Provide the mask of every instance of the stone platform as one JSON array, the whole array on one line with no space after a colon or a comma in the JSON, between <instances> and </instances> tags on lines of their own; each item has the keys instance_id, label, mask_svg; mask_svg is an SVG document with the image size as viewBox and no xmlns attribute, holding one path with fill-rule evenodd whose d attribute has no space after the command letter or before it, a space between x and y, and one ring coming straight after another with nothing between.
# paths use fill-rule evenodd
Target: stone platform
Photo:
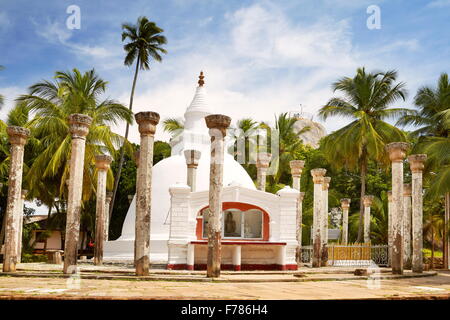
<instances>
[{"instance_id":1,"label":"stone platform","mask_svg":"<svg viewBox=\"0 0 450 320\"><path fill-rule=\"evenodd\" d=\"M204 271L171 271L159 269L152 269L149 277L135 277L132 265L109 265L98 267L90 263L79 262L80 274L69 276L62 274L62 266L41 263L19 264L17 273L0 273L0 299L12 300L23 299L77 300L131 300L169 299L188 300L205 299L209 300L244 299L300 299L305 300L334 299L450 299L450 271L428 272L421 274L414 274L407 272L402 276L393 276L387 268L378 269L377 278L354 276L355 268L322 268L318 269L306 268L296 271L222 272L220 278L208 280Z\"/></svg>"},{"instance_id":2,"label":"stone platform","mask_svg":"<svg viewBox=\"0 0 450 320\"><path fill-rule=\"evenodd\" d=\"M384 280L408 278L430 277L438 274L433 271L428 271L420 274L405 270L404 275L393 275L390 268L381 268L374 270L367 275L358 276L354 274L356 268L340 267L306 268L302 268L296 271L222 271L220 278L206 278L206 271L168 270L157 268L150 269L150 276L140 277L136 277L134 267L130 264L123 263L119 264L109 264L101 266L96 266L90 262L79 262L79 274L74 276L68 275L62 273L62 265L41 263L34 263L18 264L16 273L0 273L0 276L22 277L27 278L31 277L40 278L70 278L76 277L82 279L109 280L148 281L175 281L198 282L233 283L305 282L312 281L337 281L360 280Z\"/></svg>"}]
</instances>

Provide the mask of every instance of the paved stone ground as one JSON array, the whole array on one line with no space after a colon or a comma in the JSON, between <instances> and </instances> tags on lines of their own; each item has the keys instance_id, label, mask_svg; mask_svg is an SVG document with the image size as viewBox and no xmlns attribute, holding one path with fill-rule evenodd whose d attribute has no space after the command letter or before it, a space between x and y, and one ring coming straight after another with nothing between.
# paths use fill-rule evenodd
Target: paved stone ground
<instances>
[{"instance_id":1,"label":"paved stone ground","mask_svg":"<svg viewBox=\"0 0 450 320\"><path fill-rule=\"evenodd\" d=\"M48 274L60 275L61 266L38 264L20 264L18 273L22 273L21 277L0 275L0 299L133 299L290 299L383 299L398 298L402 299L415 298L429 299L440 298L450 299L450 271L443 271L434 276L429 277L380 280L367 280L352 276L349 272L354 269L333 268L309 269L305 268L300 270L310 280L301 282L281 282L285 279L294 277L292 272L278 272L264 273L260 272L234 273L223 273L223 278L236 279L243 278L256 281L243 283L235 282L193 282L175 278L186 276L204 278L204 272L169 272L162 270L152 270L152 272L173 281L141 281L131 277L127 280L108 280L48 277ZM87 264L81 264L82 274L104 274L109 272L113 275L118 272L132 274L133 269L128 267L97 267ZM270 277L272 282L255 282L259 279ZM34 277L27 277L26 273L32 271L38 274ZM382 270L382 274L387 273L388 270Z\"/></svg>"}]
</instances>

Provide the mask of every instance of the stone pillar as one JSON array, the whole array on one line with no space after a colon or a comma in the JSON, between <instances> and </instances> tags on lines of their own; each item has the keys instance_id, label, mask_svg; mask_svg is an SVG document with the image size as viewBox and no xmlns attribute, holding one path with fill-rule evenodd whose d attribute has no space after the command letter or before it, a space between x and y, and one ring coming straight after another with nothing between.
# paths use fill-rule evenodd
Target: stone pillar
<instances>
[{"instance_id":1,"label":"stone pillar","mask_svg":"<svg viewBox=\"0 0 450 320\"><path fill-rule=\"evenodd\" d=\"M23 228L24 216L23 212L24 206L24 201L28 192L27 190L23 189L21 192L21 199L20 204L18 207L19 212L18 213L18 220L19 224L18 228L18 232L17 253L17 260L19 264L21 262L22 246L22 240Z\"/></svg>"},{"instance_id":2,"label":"stone pillar","mask_svg":"<svg viewBox=\"0 0 450 320\"><path fill-rule=\"evenodd\" d=\"M267 172L270 162L272 155L269 153L258 153L257 158L256 166L257 170L257 178L258 190L263 191L265 191L266 185L266 178Z\"/></svg>"},{"instance_id":3,"label":"stone pillar","mask_svg":"<svg viewBox=\"0 0 450 320\"><path fill-rule=\"evenodd\" d=\"M411 245L412 218L411 207L411 197L412 189L411 184L404 184L403 189L403 204L404 208L403 225L403 237L404 245L403 249L404 254L403 259L404 269L411 269L412 256Z\"/></svg>"},{"instance_id":4,"label":"stone pillar","mask_svg":"<svg viewBox=\"0 0 450 320\"><path fill-rule=\"evenodd\" d=\"M108 211L106 211L106 194L107 172L110 167L110 163L112 162L112 157L105 155L96 155L95 158L97 171L96 214L96 227L95 236L94 259L94 265L102 265L103 261L103 247L105 239L105 231L106 227L105 222L105 218L108 214Z\"/></svg>"},{"instance_id":5,"label":"stone pillar","mask_svg":"<svg viewBox=\"0 0 450 320\"><path fill-rule=\"evenodd\" d=\"M221 234L222 198L223 176L224 148L224 139L226 135L226 130L229 126L232 120L228 116L217 114L213 114L205 117L206 124L209 129L209 133L211 137L211 153L210 174L209 197L209 205L208 242L207 265L207 277L219 277L221 269Z\"/></svg>"},{"instance_id":6,"label":"stone pillar","mask_svg":"<svg viewBox=\"0 0 450 320\"><path fill-rule=\"evenodd\" d=\"M391 266L392 261L392 257L393 237L393 226L392 219L393 221L392 212L392 191L388 191L387 193L388 203L388 256L388 265Z\"/></svg>"},{"instance_id":7,"label":"stone pillar","mask_svg":"<svg viewBox=\"0 0 450 320\"><path fill-rule=\"evenodd\" d=\"M366 243L370 243L370 224L371 216L370 212L372 203L374 198L375 197L371 195L367 195L363 197L364 211L364 242Z\"/></svg>"},{"instance_id":8,"label":"stone pillar","mask_svg":"<svg viewBox=\"0 0 450 320\"><path fill-rule=\"evenodd\" d=\"M415 154L408 157L409 162L412 175L412 271L418 273L423 273L423 255L422 251L423 245L423 201L422 178L422 174L424 167L424 163L427 158L427 154Z\"/></svg>"},{"instance_id":9,"label":"stone pillar","mask_svg":"<svg viewBox=\"0 0 450 320\"><path fill-rule=\"evenodd\" d=\"M305 161L301 160L293 160L289 162L293 182L292 184L292 188L301 191L301 189L300 184L302 171L304 167Z\"/></svg>"},{"instance_id":10,"label":"stone pillar","mask_svg":"<svg viewBox=\"0 0 450 320\"><path fill-rule=\"evenodd\" d=\"M19 216L18 216L21 199L22 177L23 167L24 147L30 134L29 130L25 128L14 126L10 126L6 129L9 139L10 145L10 165L8 183L8 190L7 205L5 214L6 219L3 264L3 272L16 272L17 254L17 247L19 231L18 226Z\"/></svg>"},{"instance_id":11,"label":"stone pillar","mask_svg":"<svg viewBox=\"0 0 450 320\"><path fill-rule=\"evenodd\" d=\"M302 262L302 211L302 204L304 197L305 193L304 192L300 192L297 204L296 226L296 237L298 245L297 248L296 256L297 264L303 263Z\"/></svg>"},{"instance_id":12,"label":"stone pillar","mask_svg":"<svg viewBox=\"0 0 450 320\"><path fill-rule=\"evenodd\" d=\"M187 265L186 269L189 270L194 270L195 260L195 245L193 244L188 244L187 247Z\"/></svg>"},{"instance_id":13,"label":"stone pillar","mask_svg":"<svg viewBox=\"0 0 450 320\"><path fill-rule=\"evenodd\" d=\"M106 211L105 218L105 228L104 232L105 236L104 235L104 240L107 241L109 240L109 234L110 216L110 204L112 199L113 193L114 192L108 191L106 192L105 205L105 213Z\"/></svg>"},{"instance_id":14,"label":"stone pillar","mask_svg":"<svg viewBox=\"0 0 450 320\"><path fill-rule=\"evenodd\" d=\"M326 266L328 259L328 251L327 247L328 243L328 194L329 186L331 179L331 177L324 177L324 180L322 186L323 195L322 212L321 222L322 236L322 257L321 255L322 262L322 266Z\"/></svg>"},{"instance_id":15,"label":"stone pillar","mask_svg":"<svg viewBox=\"0 0 450 320\"><path fill-rule=\"evenodd\" d=\"M297 232L296 230L298 244L296 256L298 265L301 261L301 257L302 235L302 202L304 197L304 193L300 192L297 207L297 217L296 222ZM300 180L301 182L301 174L304 167L305 161L301 160L293 160L289 162L292 178L292 188L301 191Z\"/></svg>"},{"instance_id":16,"label":"stone pillar","mask_svg":"<svg viewBox=\"0 0 450 320\"><path fill-rule=\"evenodd\" d=\"M343 214L342 229L342 243L345 245L349 244L348 243L348 217L351 200L352 199L346 198L340 200Z\"/></svg>"},{"instance_id":17,"label":"stone pillar","mask_svg":"<svg viewBox=\"0 0 450 320\"><path fill-rule=\"evenodd\" d=\"M326 173L326 169L321 168L311 169L311 174L313 178L314 186L314 192L313 215L313 230L312 234L313 244L313 252L312 267L320 267L321 263L322 246L321 233L321 220L323 200L323 196L322 185L324 180L324 176Z\"/></svg>"},{"instance_id":18,"label":"stone pillar","mask_svg":"<svg viewBox=\"0 0 450 320\"><path fill-rule=\"evenodd\" d=\"M138 150L133 154L137 170L136 173L136 186L140 185L139 184L139 165L140 151ZM136 268L136 240L135 238L134 245L134 265ZM135 211L137 213L139 204L137 200L137 194L136 192ZM131 206L131 202L130 200L130 204Z\"/></svg>"},{"instance_id":19,"label":"stone pillar","mask_svg":"<svg viewBox=\"0 0 450 320\"><path fill-rule=\"evenodd\" d=\"M187 166L187 185L191 188L191 192L195 192L196 190L196 173L200 157L201 157L201 152L197 150L185 150L184 153L185 158Z\"/></svg>"},{"instance_id":20,"label":"stone pillar","mask_svg":"<svg viewBox=\"0 0 450 320\"><path fill-rule=\"evenodd\" d=\"M386 145L386 149L389 154L389 157L392 163L392 220L393 235L392 258L392 270L393 274L403 274L403 239L402 235L403 223L403 161L406 155L406 153L409 147L409 143L401 142L393 142Z\"/></svg>"},{"instance_id":21,"label":"stone pillar","mask_svg":"<svg viewBox=\"0 0 450 320\"><path fill-rule=\"evenodd\" d=\"M137 276L146 276L149 274L150 262L150 232L151 210L151 196L152 176L153 156L154 136L160 117L158 113L154 112L140 112L135 115L140 135L140 142L139 165L137 172L136 205L137 204L135 227L135 267Z\"/></svg>"},{"instance_id":22,"label":"stone pillar","mask_svg":"<svg viewBox=\"0 0 450 320\"><path fill-rule=\"evenodd\" d=\"M82 194L85 150L86 137L89 131L89 127L92 122L92 118L83 114L73 114L69 116L69 127L72 138L69 181L68 191L67 210L66 226L63 273L68 274L77 273L77 262L78 246L80 230L80 217Z\"/></svg>"},{"instance_id":23,"label":"stone pillar","mask_svg":"<svg viewBox=\"0 0 450 320\"><path fill-rule=\"evenodd\" d=\"M232 260L233 270L236 271L241 271L241 246L239 245L233 247Z\"/></svg>"}]
</instances>

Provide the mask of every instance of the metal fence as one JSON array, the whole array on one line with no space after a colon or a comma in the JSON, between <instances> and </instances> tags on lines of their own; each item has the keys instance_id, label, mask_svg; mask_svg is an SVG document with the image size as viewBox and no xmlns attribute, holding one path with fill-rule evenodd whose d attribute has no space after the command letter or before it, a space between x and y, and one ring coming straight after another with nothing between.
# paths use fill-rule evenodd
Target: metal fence
<instances>
[{"instance_id":1,"label":"metal fence","mask_svg":"<svg viewBox=\"0 0 450 320\"><path fill-rule=\"evenodd\" d=\"M379 266L386 266L389 264L388 259L389 255L388 253L388 245L369 245L365 244L359 245L356 244L352 245L331 245L327 246L328 258L327 266L372 266L375 264ZM312 246L302 246L302 263L311 263L312 261L313 250Z\"/></svg>"}]
</instances>

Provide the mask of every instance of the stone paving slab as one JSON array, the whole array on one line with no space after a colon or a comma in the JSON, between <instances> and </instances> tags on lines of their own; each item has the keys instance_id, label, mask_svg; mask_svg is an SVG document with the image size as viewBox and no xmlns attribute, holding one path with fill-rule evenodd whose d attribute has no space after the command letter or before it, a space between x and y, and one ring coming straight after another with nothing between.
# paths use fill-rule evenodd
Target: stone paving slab
<instances>
[{"instance_id":1,"label":"stone paving slab","mask_svg":"<svg viewBox=\"0 0 450 320\"><path fill-rule=\"evenodd\" d=\"M252 283L275 282L296 282L329 281L374 280L384 280L417 277L426 277L435 276L437 272L425 272L421 274L416 274L409 271L405 271L404 275L392 275L389 268L377 269L378 273L367 276L355 276L353 273L355 268L330 267L313 269L303 268L297 271L248 271L234 272L226 271L222 272L220 278L206 278L206 271L192 271L182 270L180 271L155 269L151 270L150 275L145 277L139 277L135 276L134 268L130 267L116 266L96 266L91 263L81 263L78 265L80 272L76 277L83 279L109 280L146 281L210 282L221 283ZM72 278L75 276L67 275L62 273L62 265L56 265L41 263L29 263L25 264L18 264L16 273L0 273L0 277L8 276L18 278Z\"/></svg>"},{"instance_id":2,"label":"stone paving slab","mask_svg":"<svg viewBox=\"0 0 450 320\"><path fill-rule=\"evenodd\" d=\"M338 281L283 282L261 283L226 283L204 282L137 281L108 281L92 279L81 279L77 282L61 278L34 278L0 277L0 299L103 299L131 299L136 300L159 299L180 299L193 300L198 299L219 300L235 299L244 300L273 299L277 300L296 299L314 300L323 299L450 299L450 272L439 273L432 277L383 280L377 282L356 280Z\"/></svg>"}]
</instances>

